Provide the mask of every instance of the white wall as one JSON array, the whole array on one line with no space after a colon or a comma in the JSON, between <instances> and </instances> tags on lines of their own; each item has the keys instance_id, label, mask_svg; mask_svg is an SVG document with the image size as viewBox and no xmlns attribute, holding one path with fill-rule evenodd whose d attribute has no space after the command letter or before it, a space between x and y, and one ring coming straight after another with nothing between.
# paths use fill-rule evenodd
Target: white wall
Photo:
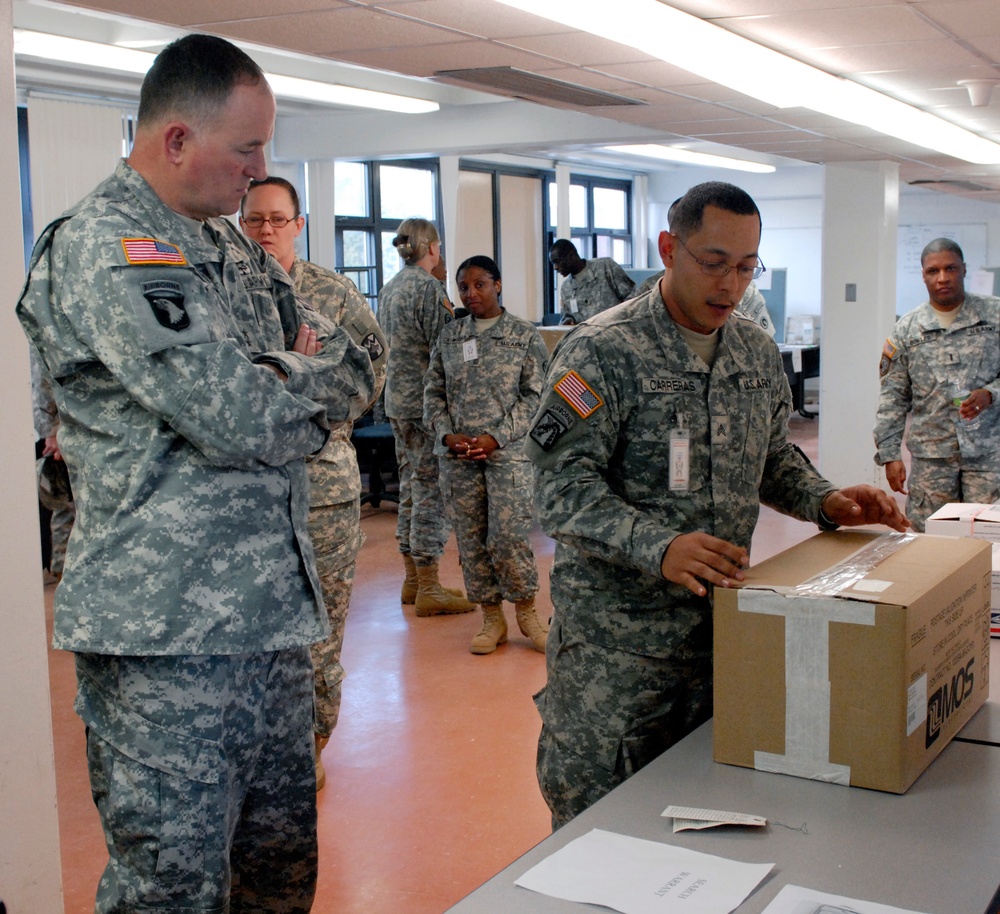
<instances>
[{"instance_id":1,"label":"white wall","mask_svg":"<svg viewBox=\"0 0 1000 914\"><path fill-rule=\"evenodd\" d=\"M4 391L4 405L0 415L0 518L0 590L4 594L0 612L0 670L4 671L0 715L0 899L10 914L63 911L60 853L57 816L36 486L33 463L34 434L32 424L27 342L13 310L24 274L20 232L11 232L0 250L3 302L0 312L0 386ZM8 115L0 120L0 185L8 202L20 200L12 45L12 0L0 0L0 98Z\"/></svg>"}]
</instances>

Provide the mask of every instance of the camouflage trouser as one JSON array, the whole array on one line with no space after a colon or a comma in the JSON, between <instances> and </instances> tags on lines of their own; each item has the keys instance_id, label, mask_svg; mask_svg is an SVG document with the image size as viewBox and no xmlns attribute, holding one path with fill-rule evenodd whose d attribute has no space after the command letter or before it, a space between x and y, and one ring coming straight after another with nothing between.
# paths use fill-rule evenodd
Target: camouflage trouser
<instances>
[{"instance_id":1,"label":"camouflage trouser","mask_svg":"<svg viewBox=\"0 0 1000 914\"><path fill-rule=\"evenodd\" d=\"M101 818L110 858L98 887L94 914L124 914L128 912L231 914L307 914L314 896L317 867L314 743L311 724L312 678L307 647L262 654L139 657L77 654L78 691L75 708L87 727L87 748L92 792Z\"/></svg>"},{"instance_id":2,"label":"camouflage trouser","mask_svg":"<svg viewBox=\"0 0 1000 914\"><path fill-rule=\"evenodd\" d=\"M978 459L960 458L911 458L911 469L907 482L908 494L905 511L915 530L923 532L927 518L946 504L954 502L986 503L992 504L1000 500L1000 455L990 455Z\"/></svg>"},{"instance_id":3,"label":"camouflage trouser","mask_svg":"<svg viewBox=\"0 0 1000 914\"><path fill-rule=\"evenodd\" d=\"M533 597L538 589L537 569L530 540L532 485L532 465L524 461L471 461L445 458L442 462L445 487L449 490L454 525L468 597L471 602L498 603L505 599L512 602Z\"/></svg>"},{"instance_id":4,"label":"camouflage trouser","mask_svg":"<svg viewBox=\"0 0 1000 914\"><path fill-rule=\"evenodd\" d=\"M360 499L356 497L353 501L335 505L310 508L308 527L316 557L316 563L332 634L325 640L314 644L310 648L314 669L314 730L317 735L328 737L335 727L339 716L344 669L340 662L354 576L356 557L364 539L360 526Z\"/></svg>"},{"instance_id":5,"label":"camouflage trouser","mask_svg":"<svg viewBox=\"0 0 1000 914\"><path fill-rule=\"evenodd\" d=\"M400 552L412 554L417 564L427 564L440 558L450 531L449 523L446 517L440 486L439 458L435 455L432 432L415 419L389 419L394 435L399 477L399 494L397 536Z\"/></svg>"},{"instance_id":6,"label":"camouflage trouser","mask_svg":"<svg viewBox=\"0 0 1000 914\"><path fill-rule=\"evenodd\" d=\"M553 829L565 824L712 716L712 661L678 664L667 660L611 650L595 644L566 638L557 616L549 631L546 654L547 685L534 697L543 721L537 756L537 774L543 797L552 812Z\"/></svg>"},{"instance_id":7,"label":"camouflage trouser","mask_svg":"<svg viewBox=\"0 0 1000 914\"><path fill-rule=\"evenodd\" d=\"M49 565L49 571L53 574L63 574L67 544L75 519L75 506L73 501L67 501L61 507L52 511L50 524L51 550Z\"/></svg>"}]
</instances>

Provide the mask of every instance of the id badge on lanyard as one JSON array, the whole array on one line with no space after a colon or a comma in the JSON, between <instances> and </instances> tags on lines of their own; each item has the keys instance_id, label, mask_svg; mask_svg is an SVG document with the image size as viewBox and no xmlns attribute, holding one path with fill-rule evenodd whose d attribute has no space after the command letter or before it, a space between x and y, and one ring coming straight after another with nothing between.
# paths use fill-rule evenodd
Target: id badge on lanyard
<instances>
[{"instance_id":1,"label":"id badge on lanyard","mask_svg":"<svg viewBox=\"0 0 1000 914\"><path fill-rule=\"evenodd\" d=\"M678 427L671 430L669 434L669 491L687 491L689 487L690 464L690 434L688 429L684 427L684 418L682 414L677 414Z\"/></svg>"}]
</instances>

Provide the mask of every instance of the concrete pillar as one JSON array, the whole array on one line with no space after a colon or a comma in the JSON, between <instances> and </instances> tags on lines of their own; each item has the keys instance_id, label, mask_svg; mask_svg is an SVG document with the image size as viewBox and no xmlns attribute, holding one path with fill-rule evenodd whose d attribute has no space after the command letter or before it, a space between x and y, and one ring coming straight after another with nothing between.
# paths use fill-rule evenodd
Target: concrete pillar
<instances>
[{"instance_id":1,"label":"concrete pillar","mask_svg":"<svg viewBox=\"0 0 1000 914\"><path fill-rule=\"evenodd\" d=\"M4 307L0 309L0 385L4 392L4 405L0 413L0 536L0 590L3 594L0 666L4 673L0 709L0 900L8 912L55 912L63 910L61 866L58 825L36 483L33 460L34 434L32 420L28 344L13 311L25 275L20 231L9 231L0 255ZM0 184L4 197L17 213L20 200L11 0L0 0L0 94L6 114L0 121Z\"/></svg>"},{"instance_id":2,"label":"concrete pillar","mask_svg":"<svg viewBox=\"0 0 1000 914\"><path fill-rule=\"evenodd\" d=\"M822 269L819 459L821 472L839 486L868 483L886 487L882 470L874 464L873 427L879 391L878 363L882 345L894 324L899 192L898 165L888 162L832 164L825 166Z\"/></svg>"}]
</instances>

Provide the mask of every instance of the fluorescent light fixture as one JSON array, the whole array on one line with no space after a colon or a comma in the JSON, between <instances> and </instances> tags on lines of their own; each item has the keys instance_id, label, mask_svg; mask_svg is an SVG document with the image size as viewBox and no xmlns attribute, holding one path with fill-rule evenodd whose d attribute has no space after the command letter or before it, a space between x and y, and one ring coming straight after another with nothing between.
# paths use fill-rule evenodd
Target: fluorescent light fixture
<instances>
[{"instance_id":1,"label":"fluorescent light fixture","mask_svg":"<svg viewBox=\"0 0 1000 914\"><path fill-rule=\"evenodd\" d=\"M772 173L776 170L774 166L755 162L654 144L604 146L605 151L688 164L722 168L757 173Z\"/></svg>"},{"instance_id":2,"label":"fluorescent light fixture","mask_svg":"<svg viewBox=\"0 0 1000 914\"><path fill-rule=\"evenodd\" d=\"M814 68L656 0L620 0L610 5L604 0L498 0L508 6L632 47L694 74L780 108L802 107L868 127L884 134L976 164L1000 164L1000 145L944 120L861 85Z\"/></svg>"},{"instance_id":3,"label":"fluorescent light fixture","mask_svg":"<svg viewBox=\"0 0 1000 914\"><path fill-rule=\"evenodd\" d=\"M14 56L25 56L77 65L144 75L156 57L153 53L21 29L14 29ZM328 104L384 110L399 113L427 113L439 110L439 104L427 100L295 77L266 73L266 78L276 96Z\"/></svg>"}]
</instances>

